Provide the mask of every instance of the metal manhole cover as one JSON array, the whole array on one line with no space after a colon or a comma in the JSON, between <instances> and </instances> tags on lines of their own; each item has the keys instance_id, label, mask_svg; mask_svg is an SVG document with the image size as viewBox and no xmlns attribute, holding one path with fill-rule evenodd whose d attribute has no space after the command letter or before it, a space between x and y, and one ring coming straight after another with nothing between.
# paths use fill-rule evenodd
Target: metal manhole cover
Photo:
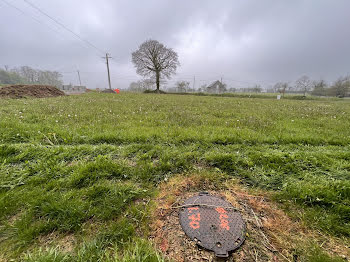
<instances>
[{"instance_id":1,"label":"metal manhole cover","mask_svg":"<svg viewBox=\"0 0 350 262\"><path fill-rule=\"evenodd\" d=\"M188 199L187 199L183 205L179 215L182 228L188 237L195 241L198 245L206 249L214 251L215 255L218 257L228 257L230 251L233 251L242 245L245 239L245 224L241 215L230 203L218 197L210 195L207 193L201 193Z\"/></svg>"}]
</instances>

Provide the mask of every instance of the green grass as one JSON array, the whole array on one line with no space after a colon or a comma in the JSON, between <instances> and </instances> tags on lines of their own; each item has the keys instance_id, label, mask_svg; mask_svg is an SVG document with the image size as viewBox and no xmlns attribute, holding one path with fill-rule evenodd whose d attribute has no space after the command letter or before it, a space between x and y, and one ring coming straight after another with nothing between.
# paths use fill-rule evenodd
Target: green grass
<instances>
[{"instance_id":1,"label":"green grass","mask_svg":"<svg viewBox=\"0 0 350 262\"><path fill-rule=\"evenodd\" d=\"M198 92L200 93L171 93L169 94L184 95L206 96L219 97L225 97L246 98L255 98L268 99L272 99L276 100L278 95L280 95L281 99L294 100L327 100L340 101L341 99L334 97L327 97L315 96L307 94L305 97L303 94L290 94L286 93L283 97L281 93L254 93L250 92L246 93L226 93L218 94L204 93Z\"/></svg>"},{"instance_id":2,"label":"green grass","mask_svg":"<svg viewBox=\"0 0 350 262\"><path fill-rule=\"evenodd\" d=\"M158 252L146 241L153 197L156 193L158 184L175 174L184 174L193 172L206 174L201 168L219 171L225 179L237 179L247 186L272 192L276 201L280 202L292 216L305 222L307 226L321 231L325 234L350 239L350 100L283 100L231 97L162 95L124 93L120 95L90 93L85 95L44 99L0 100L0 250L5 258L22 259L26 261L163 261ZM60 236L73 235L76 241L73 251L67 252L57 249L58 242L47 248L37 248L42 238L54 232ZM330 261L322 258L322 252L317 252L311 257L304 257L310 261Z\"/></svg>"},{"instance_id":3,"label":"green grass","mask_svg":"<svg viewBox=\"0 0 350 262\"><path fill-rule=\"evenodd\" d=\"M339 101L306 101L243 99L224 97L207 97L171 95L159 96L148 94L125 94L116 97L99 94L91 94L83 96L63 97L47 100L1 100L1 127L0 142L5 143L43 143L48 145L57 144L94 144L107 143L111 144L148 143L163 143L182 144L186 143L233 144L239 143L252 144L283 144L334 145L348 145L350 141L350 131L348 127L349 115L349 102L345 100Z\"/></svg>"},{"instance_id":4,"label":"green grass","mask_svg":"<svg viewBox=\"0 0 350 262\"><path fill-rule=\"evenodd\" d=\"M163 262L167 261L159 253L155 251L153 247L148 241L141 239L137 239L130 243L123 248L123 250L120 250L119 254L108 254L100 243L96 242L88 243L83 245L81 249L78 250L76 256L72 256L61 252L53 248L44 250L40 248L31 253L24 256L23 261L30 262L78 262L95 261L118 262ZM116 245L115 250L119 251Z\"/></svg>"}]
</instances>

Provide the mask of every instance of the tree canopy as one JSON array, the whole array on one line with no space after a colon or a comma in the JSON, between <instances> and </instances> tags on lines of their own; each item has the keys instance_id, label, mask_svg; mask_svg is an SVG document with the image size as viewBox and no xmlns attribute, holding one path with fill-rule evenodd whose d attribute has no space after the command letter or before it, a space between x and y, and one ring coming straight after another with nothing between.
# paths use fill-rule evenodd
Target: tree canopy
<instances>
[{"instance_id":1,"label":"tree canopy","mask_svg":"<svg viewBox=\"0 0 350 262\"><path fill-rule=\"evenodd\" d=\"M178 54L170 48L168 48L162 44L155 40L148 40L140 45L138 50L132 53L132 61L137 71L137 73L144 77L154 77L156 80L156 85L158 92L160 87L160 79L165 78L170 79L171 75L175 74L177 68L180 64L178 60Z\"/></svg>"},{"instance_id":2,"label":"tree canopy","mask_svg":"<svg viewBox=\"0 0 350 262\"><path fill-rule=\"evenodd\" d=\"M44 70L39 70L32 68L28 66L21 66L23 67L9 69L7 66L5 69L0 69L0 84L6 85L23 84L37 84L46 85L59 86L63 84L62 79L61 81L62 76L59 72Z\"/></svg>"}]
</instances>

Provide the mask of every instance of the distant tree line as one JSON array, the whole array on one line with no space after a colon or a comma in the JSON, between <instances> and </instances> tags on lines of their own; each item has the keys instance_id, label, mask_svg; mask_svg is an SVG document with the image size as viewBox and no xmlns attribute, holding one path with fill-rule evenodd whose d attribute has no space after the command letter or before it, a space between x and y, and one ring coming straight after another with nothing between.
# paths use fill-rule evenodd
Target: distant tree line
<instances>
[{"instance_id":1,"label":"distant tree line","mask_svg":"<svg viewBox=\"0 0 350 262\"><path fill-rule=\"evenodd\" d=\"M296 80L294 86L286 82L279 82L274 85L273 90L267 90L270 91L277 92L283 95L286 93L301 93L305 96L306 94L310 94L316 96L327 96L346 97L350 97L350 76L344 77L339 78L331 84L329 84L324 80L319 80L313 81L307 76L303 76Z\"/></svg>"},{"instance_id":2,"label":"distant tree line","mask_svg":"<svg viewBox=\"0 0 350 262\"><path fill-rule=\"evenodd\" d=\"M312 81L308 76L302 76L293 83L279 82L266 90L264 92L275 93L279 93L283 96L287 93L302 94L305 96L309 94L316 96L350 97L350 76L345 77L341 77L329 85L325 80ZM227 87L227 85L218 80L208 85L207 84L203 85L198 89L191 88L190 82L186 81L177 81L174 85L167 88L167 92L190 93L199 92L220 94L223 93L234 93L238 92L245 93L260 93L265 90L259 85L253 85L252 87L240 88ZM156 80L152 78L130 83L129 91L140 92L156 88ZM164 78L159 81L163 86L167 84Z\"/></svg>"},{"instance_id":3,"label":"distant tree line","mask_svg":"<svg viewBox=\"0 0 350 262\"><path fill-rule=\"evenodd\" d=\"M140 80L135 82L131 82L128 89L131 91L136 92L144 92L144 91L153 89L155 87L155 83L156 84L154 79L143 79L145 80Z\"/></svg>"},{"instance_id":4,"label":"distant tree line","mask_svg":"<svg viewBox=\"0 0 350 262\"><path fill-rule=\"evenodd\" d=\"M312 95L321 96L327 96L346 97L350 97L350 77L342 77L337 80L331 85L329 85L323 80L317 81L313 83L313 89L311 93Z\"/></svg>"},{"instance_id":5,"label":"distant tree line","mask_svg":"<svg viewBox=\"0 0 350 262\"><path fill-rule=\"evenodd\" d=\"M14 68L10 68L6 65L3 70L0 67L0 85L10 85L23 84L38 85L42 85L61 86L63 83L62 79L62 75L58 72L54 71L42 70L35 69L28 66L23 66Z\"/></svg>"}]
</instances>

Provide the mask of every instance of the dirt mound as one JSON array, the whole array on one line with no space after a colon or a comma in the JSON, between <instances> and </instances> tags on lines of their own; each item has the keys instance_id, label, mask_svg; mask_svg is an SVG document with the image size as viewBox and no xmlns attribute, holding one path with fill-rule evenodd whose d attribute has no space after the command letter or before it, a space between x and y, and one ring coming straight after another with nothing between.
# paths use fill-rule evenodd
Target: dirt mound
<instances>
[{"instance_id":1,"label":"dirt mound","mask_svg":"<svg viewBox=\"0 0 350 262\"><path fill-rule=\"evenodd\" d=\"M7 98L15 98L34 97L39 98L52 97L65 96L64 92L53 86L37 85L12 85L14 86L9 86L1 88L0 91L0 97Z\"/></svg>"}]
</instances>

